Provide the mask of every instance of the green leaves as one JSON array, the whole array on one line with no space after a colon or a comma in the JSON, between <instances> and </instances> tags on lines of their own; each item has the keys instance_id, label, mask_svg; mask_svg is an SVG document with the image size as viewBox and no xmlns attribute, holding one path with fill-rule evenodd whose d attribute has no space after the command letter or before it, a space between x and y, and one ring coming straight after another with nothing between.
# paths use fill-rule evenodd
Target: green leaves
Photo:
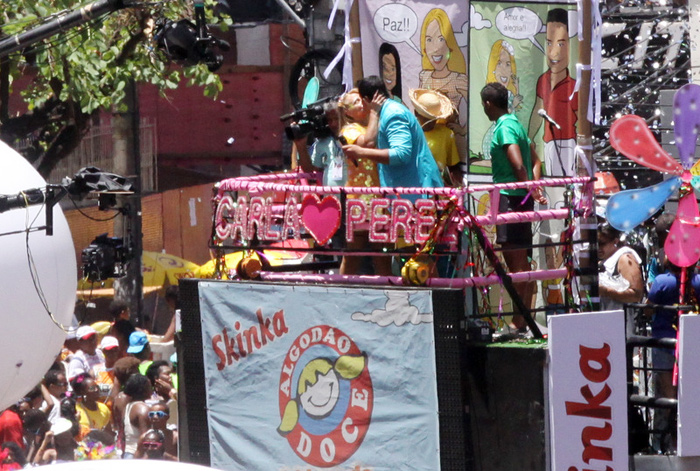
<instances>
[{"instance_id":1,"label":"green leaves","mask_svg":"<svg viewBox=\"0 0 700 471\"><path fill-rule=\"evenodd\" d=\"M129 80L156 85L162 92L182 86L184 75L187 85L202 86L204 95L215 98L222 89L222 84L218 76L202 65L184 69L169 63L158 51L152 39L154 21L162 16L172 19L192 18L191 4L184 2L144 3L137 7L115 12L81 26L60 32L49 39L34 45L37 53L36 66L37 76L21 93L30 110L40 106L55 93L49 85L53 78L63 85L60 91L60 100L79 103L83 113L90 113L100 108L109 109L116 107L124 100L124 91ZM15 34L25 31L38 24L38 20L54 15L63 10L76 8L75 0L14 0L3 4L5 24L1 26L3 34ZM10 57L14 69L11 75L16 76L23 60L19 53ZM213 1L206 0L209 18Z\"/></svg>"}]
</instances>

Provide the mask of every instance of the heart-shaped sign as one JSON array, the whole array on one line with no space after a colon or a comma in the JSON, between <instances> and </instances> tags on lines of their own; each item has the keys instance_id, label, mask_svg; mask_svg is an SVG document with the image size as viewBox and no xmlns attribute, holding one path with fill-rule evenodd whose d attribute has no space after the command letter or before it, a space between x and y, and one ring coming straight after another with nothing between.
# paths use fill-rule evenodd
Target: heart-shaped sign
<instances>
[{"instance_id":1,"label":"heart-shaped sign","mask_svg":"<svg viewBox=\"0 0 700 471\"><path fill-rule=\"evenodd\" d=\"M301 215L302 223L319 245L324 245L328 242L338 229L340 225L341 215L341 206L339 200L333 196L327 196L321 199L315 194L308 194L304 196L301 207Z\"/></svg>"}]
</instances>

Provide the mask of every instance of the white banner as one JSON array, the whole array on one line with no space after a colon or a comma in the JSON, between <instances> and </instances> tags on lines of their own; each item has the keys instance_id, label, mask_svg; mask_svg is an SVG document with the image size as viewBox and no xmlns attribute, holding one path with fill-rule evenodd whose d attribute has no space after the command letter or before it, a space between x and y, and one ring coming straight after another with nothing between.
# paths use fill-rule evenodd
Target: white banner
<instances>
[{"instance_id":1,"label":"white banner","mask_svg":"<svg viewBox=\"0 0 700 471\"><path fill-rule=\"evenodd\" d=\"M549 317L549 380L552 471L575 471L592 470L623 471L628 469L627 387L626 382L625 327L623 311L560 315Z\"/></svg>"},{"instance_id":2,"label":"white banner","mask_svg":"<svg viewBox=\"0 0 700 471\"><path fill-rule=\"evenodd\" d=\"M317 471L321 469L339 471L391 471L395 470L440 471L437 391L431 290L353 288L237 283L202 282L199 286L210 440L211 466L217 469L236 471Z\"/></svg>"},{"instance_id":3,"label":"white banner","mask_svg":"<svg viewBox=\"0 0 700 471\"><path fill-rule=\"evenodd\" d=\"M700 456L700 419L700 397L698 393L700 386L700 357L697 352L697 340L700 336L700 316L694 314L680 315L679 364L678 401L678 435L677 446L678 456L686 457L691 456Z\"/></svg>"}]
</instances>

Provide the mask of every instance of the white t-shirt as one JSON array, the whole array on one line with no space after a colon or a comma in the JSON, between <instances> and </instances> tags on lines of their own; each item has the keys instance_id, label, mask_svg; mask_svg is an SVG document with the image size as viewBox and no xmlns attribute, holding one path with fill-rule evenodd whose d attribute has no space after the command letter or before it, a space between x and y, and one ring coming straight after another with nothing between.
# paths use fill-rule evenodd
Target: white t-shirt
<instances>
[{"instance_id":1,"label":"white t-shirt","mask_svg":"<svg viewBox=\"0 0 700 471\"><path fill-rule=\"evenodd\" d=\"M51 395L54 404L48 414L48 421L53 425L60 417L60 399L52 395ZM44 400L42 404L42 409L44 409L47 404Z\"/></svg>"},{"instance_id":2,"label":"white t-shirt","mask_svg":"<svg viewBox=\"0 0 700 471\"><path fill-rule=\"evenodd\" d=\"M78 350L71 358L68 368L67 376L69 381L70 381L77 376L84 373L88 373L94 377L96 377L96 371L104 368L105 358L101 350L96 349L95 354L91 355L87 354L81 350Z\"/></svg>"}]
</instances>

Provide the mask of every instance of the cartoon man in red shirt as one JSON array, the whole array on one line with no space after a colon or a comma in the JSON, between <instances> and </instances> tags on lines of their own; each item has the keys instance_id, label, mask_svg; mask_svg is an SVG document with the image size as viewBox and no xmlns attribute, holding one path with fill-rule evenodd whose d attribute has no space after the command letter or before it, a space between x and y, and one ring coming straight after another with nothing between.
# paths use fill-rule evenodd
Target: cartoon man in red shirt
<instances>
[{"instance_id":1,"label":"cartoon man in red shirt","mask_svg":"<svg viewBox=\"0 0 700 471\"><path fill-rule=\"evenodd\" d=\"M575 175L575 169L576 123L578 119L578 93L573 94L576 81L569 75L569 40L568 13L565 9L558 8L548 11L546 23L546 53L549 70L539 77L536 88L536 100L532 112L529 125L529 137L533 140L544 120L539 111L543 110L559 125L560 129L550 123L545 123L544 138L545 147L544 151L546 175L559 177Z\"/></svg>"}]
</instances>

